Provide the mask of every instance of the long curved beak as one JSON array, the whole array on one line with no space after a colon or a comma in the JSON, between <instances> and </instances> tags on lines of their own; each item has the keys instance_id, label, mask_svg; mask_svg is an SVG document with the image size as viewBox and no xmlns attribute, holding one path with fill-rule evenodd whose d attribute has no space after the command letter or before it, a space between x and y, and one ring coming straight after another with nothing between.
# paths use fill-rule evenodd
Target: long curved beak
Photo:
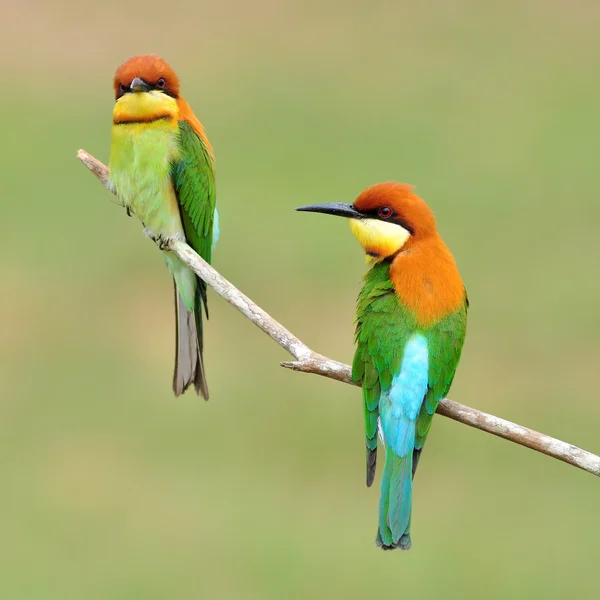
<instances>
[{"instance_id":1,"label":"long curved beak","mask_svg":"<svg viewBox=\"0 0 600 600\"><path fill-rule=\"evenodd\" d=\"M340 203L326 203L324 204L317 204L304 206L296 208L295 211L314 212L349 218L364 218L363 214L356 210L352 204Z\"/></svg>"},{"instance_id":2,"label":"long curved beak","mask_svg":"<svg viewBox=\"0 0 600 600\"><path fill-rule=\"evenodd\" d=\"M138 77L135 77L130 84L130 88L132 92L146 92L151 90L150 86L142 79Z\"/></svg>"}]
</instances>

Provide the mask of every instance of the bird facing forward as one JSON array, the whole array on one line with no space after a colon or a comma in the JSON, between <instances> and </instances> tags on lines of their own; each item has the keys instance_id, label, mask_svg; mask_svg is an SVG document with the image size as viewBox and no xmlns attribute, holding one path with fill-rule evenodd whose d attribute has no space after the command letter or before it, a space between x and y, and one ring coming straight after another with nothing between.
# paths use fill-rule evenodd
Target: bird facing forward
<instances>
[{"instance_id":1,"label":"bird facing forward","mask_svg":"<svg viewBox=\"0 0 600 600\"><path fill-rule=\"evenodd\" d=\"M207 312L206 284L167 247L172 241L184 240L209 264L219 234L218 215L215 205L215 173L213 152L202 125L180 93L179 78L165 61L153 55L131 57L117 69L113 82L116 101L113 112L112 139L109 166L111 184L129 214L135 214L143 224L146 234L158 244L174 280L176 319L176 352L173 388L175 395L181 395L193 382L196 392L209 399L203 360L203 330L202 307Z\"/></svg>"}]
</instances>

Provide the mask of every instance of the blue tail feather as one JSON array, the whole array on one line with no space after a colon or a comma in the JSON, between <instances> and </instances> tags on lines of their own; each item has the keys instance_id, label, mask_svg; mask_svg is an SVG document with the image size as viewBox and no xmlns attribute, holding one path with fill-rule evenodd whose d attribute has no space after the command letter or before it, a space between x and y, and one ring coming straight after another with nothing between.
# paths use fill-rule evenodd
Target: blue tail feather
<instances>
[{"instance_id":1,"label":"blue tail feather","mask_svg":"<svg viewBox=\"0 0 600 600\"><path fill-rule=\"evenodd\" d=\"M399 548L406 549L410 547L410 528L412 504L413 453L415 449L417 420L428 386L429 361L427 339L421 334L414 334L405 345L400 372L393 377L389 390L382 392L379 403L379 412L381 427L386 448L386 457L381 487L378 542L384 549Z\"/></svg>"},{"instance_id":2,"label":"blue tail feather","mask_svg":"<svg viewBox=\"0 0 600 600\"><path fill-rule=\"evenodd\" d=\"M385 549L389 549L399 547L405 549L410 548L410 527L412 507L412 452L408 453L405 458L398 457L388 445L386 449L386 457L384 471L381 483L381 491L379 515L379 529L377 543Z\"/></svg>"}]
</instances>

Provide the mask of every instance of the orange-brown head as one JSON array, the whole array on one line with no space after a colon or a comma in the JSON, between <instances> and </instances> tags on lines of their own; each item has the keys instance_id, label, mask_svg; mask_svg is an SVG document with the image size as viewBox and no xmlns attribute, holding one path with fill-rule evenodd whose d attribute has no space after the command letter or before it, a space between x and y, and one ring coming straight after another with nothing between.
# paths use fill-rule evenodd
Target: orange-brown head
<instances>
[{"instance_id":1,"label":"orange-brown head","mask_svg":"<svg viewBox=\"0 0 600 600\"><path fill-rule=\"evenodd\" d=\"M151 55L133 57L121 65L117 70L113 82L116 101L113 111L113 125L145 125L172 128L177 126L177 122L180 118L179 97L179 81L176 75L167 63L159 57Z\"/></svg>"},{"instance_id":2,"label":"orange-brown head","mask_svg":"<svg viewBox=\"0 0 600 600\"><path fill-rule=\"evenodd\" d=\"M350 221L350 227L372 262L377 262L393 256L412 245L437 234L435 219L433 214L425 202L413 193L410 185L393 182L387 182L374 185L364 190L352 204L343 204L339 203L304 206L296 210L318 212L348 217Z\"/></svg>"},{"instance_id":3,"label":"orange-brown head","mask_svg":"<svg viewBox=\"0 0 600 600\"><path fill-rule=\"evenodd\" d=\"M360 194L353 205L356 210L367 217L351 223L351 229L369 256L376 262L394 255L400 251L438 234L434 215L426 203L418 196L413 193L413 186L394 182L388 182L370 186Z\"/></svg>"},{"instance_id":4,"label":"orange-brown head","mask_svg":"<svg viewBox=\"0 0 600 600\"><path fill-rule=\"evenodd\" d=\"M140 91L157 90L174 98L178 98L180 85L178 77L166 61L155 55L141 55L132 57L118 67L114 77L114 83L115 96L117 100L125 94Z\"/></svg>"},{"instance_id":5,"label":"orange-brown head","mask_svg":"<svg viewBox=\"0 0 600 600\"><path fill-rule=\"evenodd\" d=\"M212 148L207 138L202 125L187 102L181 97L179 78L166 61L155 55L141 55L130 58L117 69L113 81L116 103L113 113L114 124L149 123L164 119L174 121L187 121L200 137L212 156Z\"/></svg>"},{"instance_id":6,"label":"orange-brown head","mask_svg":"<svg viewBox=\"0 0 600 600\"><path fill-rule=\"evenodd\" d=\"M369 262L376 263L391 259L390 277L403 303L413 311L421 325L427 326L460 307L465 301L465 291L453 257L438 233L434 215L425 202L412 191L412 186L394 182L375 184L364 190L352 204L335 203L304 206L296 210L322 213L348 217L351 228L367 255Z\"/></svg>"}]
</instances>

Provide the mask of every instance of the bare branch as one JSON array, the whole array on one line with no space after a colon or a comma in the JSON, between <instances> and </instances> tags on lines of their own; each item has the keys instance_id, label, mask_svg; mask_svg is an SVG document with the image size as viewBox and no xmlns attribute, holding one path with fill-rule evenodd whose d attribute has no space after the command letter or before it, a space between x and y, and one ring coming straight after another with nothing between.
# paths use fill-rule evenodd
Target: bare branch
<instances>
[{"instance_id":1,"label":"bare branch","mask_svg":"<svg viewBox=\"0 0 600 600\"><path fill-rule=\"evenodd\" d=\"M114 189L109 180L109 172L106 166L84 150L80 149L77 154L77 158L94 174L109 191L115 195L117 204L124 206L117 197Z\"/></svg>"},{"instance_id":2,"label":"bare branch","mask_svg":"<svg viewBox=\"0 0 600 600\"><path fill-rule=\"evenodd\" d=\"M184 242L178 241L173 243L171 248L181 259L187 265L222 297L231 304L294 357L295 361L281 363L282 366L296 371L317 374L346 383L356 385L352 380L350 367L316 353L223 277ZM441 415L545 454L594 474L600 477L600 457L580 448L514 423L463 405L446 398L440 401L437 411ZM109 182L108 169L99 161L83 150L79 150L77 156L98 178L110 192L115 193Z\"/></svg>"}]
</instances>

